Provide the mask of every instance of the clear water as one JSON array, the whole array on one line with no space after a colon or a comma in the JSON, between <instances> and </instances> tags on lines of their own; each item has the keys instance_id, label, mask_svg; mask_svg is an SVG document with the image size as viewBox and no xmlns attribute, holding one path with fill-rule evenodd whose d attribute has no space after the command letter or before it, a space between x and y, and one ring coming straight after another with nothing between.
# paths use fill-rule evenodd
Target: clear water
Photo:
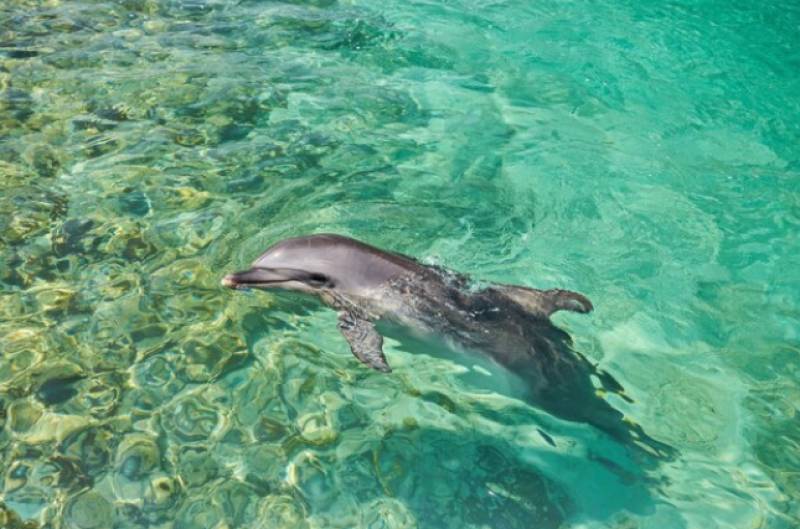
<instances>
[{"instance_id":1,"label":"clear water","mask_svg":"<svg viewBox=\"0 0 800 529\"><path fill-rule=\"evenodd\" d=\"M0 525L7 527L103 527L394 528L786 528L800 526L800 259L800 10L797 2L648 1L317 1L121 0L117 2L4 0L0 7L0 470ZM219 286L221 274L246 266L269 242L319 230L346 234L484 279L583 291L597 306L591 316L558 315L578 350L614 374L635 403L613 400L614 406L681 453L675 461L643 467L593 428L557 420L501 394L483 394L464 382L454 364L392 340L385 345L394 374L373 373L355 362L335 327L335 314L303 298L226 291Z\"/></svg>"}]
</instances>

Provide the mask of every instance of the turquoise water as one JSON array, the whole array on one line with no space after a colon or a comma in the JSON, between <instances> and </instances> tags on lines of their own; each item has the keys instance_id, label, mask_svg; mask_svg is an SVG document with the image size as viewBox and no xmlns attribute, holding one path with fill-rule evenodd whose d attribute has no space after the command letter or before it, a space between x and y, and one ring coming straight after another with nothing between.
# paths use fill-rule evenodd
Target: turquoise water
<instances>
[{"instance_id":1,"label":"turquoise water","mask_svg":"<svg viewBox=\"0 0 800 529\"><path fill-rule=\"evenodd\" d=\"M27 527L288 528L787 528L800 526L800 266L800 40L797 2L635 1L317 1L121 0L117 2L5 0L0 7L0 360L0 526ZM634 403L610 396L611 404L680 454L674 460L644 465L590 426L562 422L501 393L487 394L466 384L456 365L409 344L386 340L392 375L369 371L354 360L337 330L335 313L298 296L232 292L218 286L222 274L244 267L269 244L284 237L321 231L342 233L486 280L578 290L593 300L592 315L559 314L554 320L572 335L576 349L615 375Z\"/></svg>"}]
</instances>

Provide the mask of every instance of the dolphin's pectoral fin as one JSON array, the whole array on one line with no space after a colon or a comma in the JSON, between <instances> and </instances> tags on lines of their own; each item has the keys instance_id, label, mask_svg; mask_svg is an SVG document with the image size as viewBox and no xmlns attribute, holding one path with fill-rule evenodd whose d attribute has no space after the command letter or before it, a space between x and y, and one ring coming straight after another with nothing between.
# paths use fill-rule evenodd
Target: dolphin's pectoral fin
<instances>
[{"instance_id":1,"label":"dolphin's pectoral fin","mask_svg":"<svg viewBox=\"0 0 800 529\"><path fill-rule=\"evenodd\" d=\"M578 293L566 290L556 289L542 290L512 285L495 285L499 290L509 298L531 312L543 315L548 317L555 312L561 310L568 310L581 313L589 313L593 308L592 303L584 296Z\"/></svg>"},{"instance_id":2,"label":"dolphin's pectoral fin","mask_svg":"<svg viewBox=\"0 0 800 529\"><path fill-rule=\"evenodd\" d=\"M382 337L377 331L373 323L367 320L361 319L348 312L340 312L338 327L348 342L352 352L361 362L374 369L383 372L392 372L388 364L382 351Z\"/></svg>"}]
</instances>

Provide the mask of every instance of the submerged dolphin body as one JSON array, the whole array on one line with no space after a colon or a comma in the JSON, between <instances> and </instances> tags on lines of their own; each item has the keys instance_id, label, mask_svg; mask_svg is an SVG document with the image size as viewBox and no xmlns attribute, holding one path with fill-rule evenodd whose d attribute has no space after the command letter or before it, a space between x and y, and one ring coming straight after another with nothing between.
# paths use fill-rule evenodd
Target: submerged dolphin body
<instances>
[{"instance_id":1,"label":"submerged dolphin body","mask_svg":"<svg viewBox=\"0 0 800 529\"><path fill-rule=\"evenodd\" d=\"M392 371L382 351L383 339L374 324L387 320L428 335L444 335L464 349L480 352L523 382L527 401L562 419L591 424L623 442L636 444L659 456L668 455L672 449L648 436L638 425L625 421L623 415L598 395L592 381L594 376L607 390L622 394L622 387L608 374L598 370L584 357L572 349L569 335L551 323L549 316L560 309L587 314L593 308L591 302L581 294L561 289L543 290L511 285L491 284L479 289L471 289L467 277L437 267L427 266L407 256L382 250L342 235L318 234L284 240L272 246L254 262L250 269L225 276L221 284L231 288L285 289L314 294L339 313L339 327L356 358L371 368L383 372Z\"/></svg>"}]
</instances>

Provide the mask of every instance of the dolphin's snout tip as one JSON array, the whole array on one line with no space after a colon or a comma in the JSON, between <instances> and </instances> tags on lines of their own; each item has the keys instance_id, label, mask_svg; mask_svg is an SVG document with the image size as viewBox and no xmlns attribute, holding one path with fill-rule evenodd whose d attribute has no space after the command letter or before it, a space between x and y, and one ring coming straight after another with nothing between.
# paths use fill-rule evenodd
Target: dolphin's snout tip
<instances>
[{"instance_id":1,"label":"dolphin's snout tip","mask_svg":"<svg viewBox=\"0 0 800 529\"><path fill-rule=\"evenodd\" d=\"M222 278L221 283L222 286L228 288L236 288L237 285L234 274L228 274Z\"/></svg>"}]
</instances>

